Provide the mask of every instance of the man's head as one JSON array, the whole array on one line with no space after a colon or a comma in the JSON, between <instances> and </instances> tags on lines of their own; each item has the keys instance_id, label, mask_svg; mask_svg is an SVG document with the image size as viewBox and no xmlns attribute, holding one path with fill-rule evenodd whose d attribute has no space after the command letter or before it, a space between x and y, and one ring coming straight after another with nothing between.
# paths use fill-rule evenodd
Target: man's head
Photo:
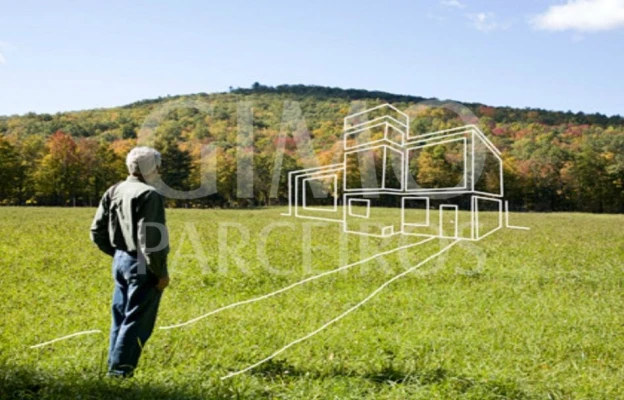
<instances>
[{"instance_id":1,"label":"man's head","mask_svg":"<svg viewBox=\"0 0 624 400\"><path fill-rule=\"evenodd\" d=\"M156 175L161 163L161 154L153 148L147 147L134 147L128 154L126 158L126 164L130 175L142 177L147 180Z\"/></svg>"}]
</instances>

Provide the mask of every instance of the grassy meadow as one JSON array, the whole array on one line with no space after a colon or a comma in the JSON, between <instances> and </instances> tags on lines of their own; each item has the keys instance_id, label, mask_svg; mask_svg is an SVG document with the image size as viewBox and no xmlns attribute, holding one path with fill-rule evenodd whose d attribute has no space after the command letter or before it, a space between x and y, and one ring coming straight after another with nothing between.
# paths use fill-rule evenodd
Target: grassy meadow
<instances>
[{"instance_id":1,"label":"grassy meadow","mask_svg":"<svg viewBox=\"0 0 624 400\"><path fill-rule=\"evenodd\" d=\"M123 381L105 378L112 288L111 260L89 242L89 228L95 209L33 208L0 208L0 285L4 299L0 304L0 399L162 399L616 399L624 397L624 215L556 214L511 214L510 223L531 227L531 231L503 229L476 243L460 242L436 259L388 286L369 302L325 330L253 370L226 380L219 378L253 364L346 311L392 277L432 255L451 242L437 239L316 280L269 299L233 308L178 329L156 330L145 348L135 379ZM421 239L413 237L372 238L342 234L337 224L282 217L285 207L259 210L167 210L171 241L170 266L171 284L163 296L157 326L180 323L230 303L270 292L296 281ZM95 329L103 333L76 337L34 350L30 346L79 331Z\"/></svg>"}]
</instances>

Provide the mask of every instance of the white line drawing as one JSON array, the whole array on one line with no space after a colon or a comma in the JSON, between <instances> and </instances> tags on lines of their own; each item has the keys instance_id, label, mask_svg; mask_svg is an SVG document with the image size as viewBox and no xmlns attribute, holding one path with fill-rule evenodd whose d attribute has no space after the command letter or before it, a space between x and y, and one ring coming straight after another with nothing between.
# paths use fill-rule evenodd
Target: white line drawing
<instances>
[{"instance_id":1,"label":"white line drawing","mask_svg":"<svg viewBox=\"0 0 624 400\"><path fill-rule=\"evenodd\" d=\"M452 205L444 204L440 206L439 218L440 228L440 235L445 238L458 238L458 211L459 209L457 205ZM444 229L443 229L446 224L445 221L450 221L454 229L454 232L452 236L446 235ZM447 219L446 212L443 210L453 210L454 212L451 219Z\"/></svg>"},{"instance_id":2,"label":"white line drawing","mask_svg":"<svg viewBox=\"0 0 624 400\"><path fill-rule=\"evenodd\" d=\"M388 151L391 151L397 154L401 157L401 164L404 164L404 153L401 151L394 148L383 145L376 146L345 152L344 154L345 166L347 163L347 158L352 154L371 151L378 149L383 149L382 167L380 184L382 190L394 192L403 192L403 180L399 181L401 188L385 188L385 182L386 180ZM346 192L379 192L380 187L355 189L347 187L347 180L343 178L343 190Z\"/></svg>"},{"instance_id":3,"label":"white line drawing","mask_svg":"<svg viewBox=\"0 0 624 400\"><path fill-rule=\"evenodd\" d=\"M467 174L468 170L467 159L467 141L465 137L458 137L460 138L446 140L437 142L429 143L422 145L407 148L406 151L407 154L414 150L422 149L426 147L437 146L443 144L457 142L463 142L464 155L463 159L464 163L464 172L462 181L463 185L460 187L455 187L452 189L467 190L468 180ZM407 178L406 174L405 181L405 186L408 191L413 190L408 187ZM407 158L406 159L405 170L407 171L408 167ZM443 187L440 191L445 190ZM435 190L434 188L429 190Z\"/></svg>"},{"instance_id":4,"label":"white line drawing","mask_svg":"<svg viewBox=\"0 0 624 400\"><path fill-rule=\"evenodd\" d=\"M530 228L528 227L518 226L514 226L509 224L509 206L508 201L505 201L505 225L507 228L521 230L530 230Z\"/></svg>"},{"instance_id":5,"label":"white line drawing","mask_svg":"<svg viewBox=\"0 0 624 400\"><path fill-rule=\"evenodd\" d=\"M430 204L430 199L427 197L402 197L401 216L401 227L408 226L413 226L418 227L429 226L430 222L430 214L429 210ZM425 201L425 208L424 206L425 214L425 223L405 223L405 203L409 201L414 201L416 200Z\"/></svg>"},{"instance_id":6,"label":"white line drawing","mask_svg":"<svg viewBox=\"0 0 624 400\"><path fill-rule=\"evenodd\" d=\"M461 240L455 240L438 252L430 256L416 265L395 276L384 283L358 303L336 317L310 333L290 343L280 349L269 356L241 370L229 374L221 378L221 380L228 379L237 375L242 374L267 362L285 351L291 347L308 339L314 336L336 322L340 320L366 303L393 282L399 279L417 269L431 260L437 257L459 242Z\"/></svg>"},{"instance_id":7,"label":"white line drawing","mask_svg":"<svg viewBox=\"0 0 624 400\"><path fill-rule=\"evenodd\" d=\"M365 218L369 218L370 216L370 199L359 199L351 198L353 199L349 199L348 206L348 212L350 216L354 217ZM363 203L366 211L365 214L360 214L354 213L354 209L353 204L355 203Z\"/></svg>"},{"instance_id":8,"label":"white line drawing","mask_svg":"<svg viewBox=\"0 0 624 400\"><path fill-rule=\"evenodd\" d=\"M366 146L373 143L381 143L385 141L388 141L397 145L400 146L404 143L392 140L392 136L388 135L391 129L400 134L401 130L388 122L384 122L373 125L363 127L350 132L345 134L344 146L345 150L352 149L356 149L360 147ZM348 141L349 137L354 137L355 140L357 140L357 134L369 131L369 130L378 127L383 127L384 131L384 135L383 139L380 139L366 143L360 144L350 145Z\"/></svg>"},{"instance_id":9,"label":"white line drawing","mask_svg":"<svg viewBox=\"0 0 624 400\"><path fill-rule=\"evenodd\" d=\"M387 103L385 103L366 110L349 115L344 120L344 131L353 130L365 125L375 122L379 120L388 119L395 122L407 131L409 127L409 116L399 110L393 106ZM357 117L364 116L364 119L369 112L384 108L390 110L384 116L376 118L370 121L366 121L362 123L357 122ZM391 117L393 112L397 118ZM354 120L355 124L351 121ZM402 122L398 120L404 120Z\"/></svg>"},{"instance_id":10,"label":"white line drawing","mask_svg":"<svg viewBox=\"0 0 624 400\"><path fill-rule=\"evenodd\" d=\"M475 204L474 211L475 209L474 216L476 220L475 224L476 235L477 241L495 232L503 227L502 222L502 202L500 199L496 199L479 196L475 196L474 199ZM498 223L496 228L487 232L487 233L481 236L480 229L479 216L478 201L480 200L494 202L498 203Z\"/></svg>"},{"instance_id":11,"label":"white line drawing","mask_svg":"<svg viewBox=\"0 0 624 400\"><path fill-rule=\"evenodd\" d=\"M280 289L261 296L236 302L229 305L218 308L205 314L182 323L167 326L159 327L160 330L168 330L183 327L199 321L207 317L229 309L263 300L285 292L303 284L347 269L367 262L382 256L388 255L398 251L418 246L427 243L435 238L431 237L417 242L402 246L373 255L369 257L340 267L336 269L330 270L304 279L284 287Z\"/></svg>"},{"instance_id":12,"label":"white line drawing","mask_svg":"<svg viewBox=\"0 0 624 400\"><path fill-rule=\"evenodd\" d=\"M288 184L289 200L293 195L291 185L291 180L294 175L303 173L308 172L317 171L328 171L334 169L341 171L343 167L343 164L335 164L322 167L317 167L305 169L294 171L288 172ZM289 201L288 213L281 215L287 216L292 215L292 207Z\"/></svg>"},{"instance_id":13,"label":"white line drawing","mask_svg":"<svg viewBox=\"0 0 624 400\"><path fill-rule=\"evenodd\" d=\"M185 322L177 324L159 327L158 330L167 330L179 328L193 324L212 315L216 314L229 309L244 305L254 303L272 297L290 290L296 287L315 280L373 260L379 257L391 254L403 250L421 245L429 242L435 238L431 237L423 240L378 253L364 259L309 277L264 295L249 299L236 302L219 308ZM63 340L78 336L96 333L100 333L100 330L92 330L72 334L55 339L30 347L35 348L42 347Z\"/></svg>"},{"instance_id":14,"label":"white line drawing","mask_svg":"<svg viewBox=\"0 0 624 400\"><path fill-rule=\"evenodd\" d=\"M322 175L304 179L302 184L305 192L306 183L313 180L317 180L325 178L333 178L333 185L334 191L333 200L334 198L333 204L333 209L311 207L307 206L306 201L307 196L303 196L303 209L308 210L326 212L333 212L337 211L337 199L338 201L337 191L338 179L337 175L333 174L334 175Z\"/></svg>"},{"instance_id":15,"label":"white line drawing","mask_svg":"<svg viewBox=\"0 0 624 400\"><path fill-rule=\"evenodd\" d=\"M478 241L504 227L526 231L531 228L509 225L509 202L505 200L505 218L503 226L503 199L504 195L503 162L500 152L477 126L471 125L411 136L409 130L409 117L388 103L346 117L344 121L344 147L345 151L343 163L288 172L288 212L281 215L341 223L345 233L385 238L399 234L426 238L421 241L379 253L359 261L309 277L267 294L227 305L182 323L159 327L160 331L174 329L190 325L210 316L229 309L267 299L309 282L395 252L426 243L436 238L453 239L452 243L423 261L388 280L357 304L312 332L292 342L262 360L239 371L233 372L220 379L227 379L246 372L274 358L291 347L312 337L343 318L366 303L389 285L440 255L462 240ZM420 187L410 170L410 151L437 147L458 142L462 147L463 163L461 185L453 187ZM382 149L381 176L378 188L347 188L347 158L349 154L369 152ZM349 222L349 217L369 221L375 219L373 201L381 196L395 196L400 204L396 225L380 224L378 234L360 230ZM333 198L332 207L318 207L308 204L307 185L314 191L313 180L322 184L325 179L331 180L333 190L319 190ZM479 189L477 180L482 178L486 157L492 157L497 164L498 190L490 192ZM398 176L398 188L386 187L388 154L394 154L401 161L391 163L393 173ZM414 203L424 204L424 217L416 222L406 217L406 211L417 209L406 205ZM383 137L352 145L349 140L359 140L374 128L383 128ZM100 333L99 329L72 334L30 347L38 348L77 336ZM494 215L496 226L487 227L487 223L483 223L479 213L489 211ZM385 109L389 114L368 120L370 112ZM468 230L460 229L460 218L465 218L469 218ZM497 205L494 211L480 208L488 203ZM430 216L437 211L438 218ZM432 222L438 221L437 228ZM453 201L454 196L461 201ZM327 214L335 214L333 219Z\"/></svg>"},{"instance_id":16,"label":"white line drawing","mask_svg":"<svg viewBox=\"0 0 624 400\"><path fill-rule=\"evenodd\" d=\"M99 330L91 330L87 331L84 331L75 333L65 336L58 338L45 342L35 345L28 347L31 349L39 348L64 340L79 336L92 334L101 333L101 331Z\"/></svg>"},{"instance_id":17,"label":"white line drawing","mask_svg":"<svg viewBox=\"0 0 624 400\"><path fill-rule=\"evenodd\" d=\"M425 237L452 238L477 241L502 228L525 229L508 224L508 209L503 210L504 187L502 154L483 132L474 124L428 133L410 134L410 117L390 104L383 104L348 116L344 120L344 155L342 163L293 171L288 173L288 212L281 215L341 223L344 233L364 235L382 238L400 234ZM431 183L422 187L423 180L418 177L419 153L432 152L443 150L445 163L450 158L452 170L461 170L461 180L454 185ZM319 177L342 179L342 185L335 185L332 193L334 207L314 207L304 183ZM393 203L400 211L392 225L382 221L377 230L372 232L361 230L362 220L378 222L379 214L376 210L375 199L392 199L390 195L398 197L383 204ZM413 203L422 208L424 215L421 221L415 222L408 218L406 213ZM371 168L371 160L375 160L375 175L362 173L362 159ZM360 185L355 187L352 168L358 161ZM399 183L387 185L390 166ZM455 224L454 233L445 233L446 225ZM451 220L442 216L449 214L454 207L455 213ZM358 212L357 203L363 204L365 212ZM478 216L487 212L494 215L487 218ZM418 199L426 199L424 203L409 202ZM490 184L485 186L486 178ZM340 194L336 186L342 189Z\"/></svg>"}]
</instances>

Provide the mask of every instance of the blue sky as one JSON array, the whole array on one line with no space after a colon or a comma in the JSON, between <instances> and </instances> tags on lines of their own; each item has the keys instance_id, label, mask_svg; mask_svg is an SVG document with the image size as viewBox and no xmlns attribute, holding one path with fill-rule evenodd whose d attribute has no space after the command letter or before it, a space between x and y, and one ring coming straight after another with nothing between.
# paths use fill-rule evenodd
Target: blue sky
<instances>
[{"instance_id":1,"label":"blue sky","mask_svg":"<svg viewBox=\"0 0 624 400\"><path fill-rule=\"evenodd\" d=\"M522 1L460 0L394 1L177 1L100 1L10 1L2 5L0 16L0 115L29 112L55 112L121 105L144 99L177 94L224 91L230 87L248 87L255 81L270 85L302 83L373 90L482 103L498 106L530 107L624 115L624 0L526 0Z\"/></svg>"}]
</instances>

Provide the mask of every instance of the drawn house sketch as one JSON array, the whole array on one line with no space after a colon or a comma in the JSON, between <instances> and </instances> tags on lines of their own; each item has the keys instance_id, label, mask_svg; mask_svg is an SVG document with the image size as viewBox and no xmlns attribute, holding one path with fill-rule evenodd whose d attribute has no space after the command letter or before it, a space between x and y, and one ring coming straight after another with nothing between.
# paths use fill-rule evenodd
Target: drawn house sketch
<instances>
[{"instance_id":1,"label":"drawn house sketch","mask_svg":"<svg viewBox=\"0 0 624 400\"><path fill-rule=\"evenodd\" d=\"M399 234L419 236L479 240L503 227L503 166L500 152L477 126L470 125L429 133L411 134L409 117L388 103L346 117L344 121L344 162L321 167L292 171L288 176L289 194L289 212L284 215L342 223L345 232L380 237L387 237Z\"/></svg>"}]
</instances>

